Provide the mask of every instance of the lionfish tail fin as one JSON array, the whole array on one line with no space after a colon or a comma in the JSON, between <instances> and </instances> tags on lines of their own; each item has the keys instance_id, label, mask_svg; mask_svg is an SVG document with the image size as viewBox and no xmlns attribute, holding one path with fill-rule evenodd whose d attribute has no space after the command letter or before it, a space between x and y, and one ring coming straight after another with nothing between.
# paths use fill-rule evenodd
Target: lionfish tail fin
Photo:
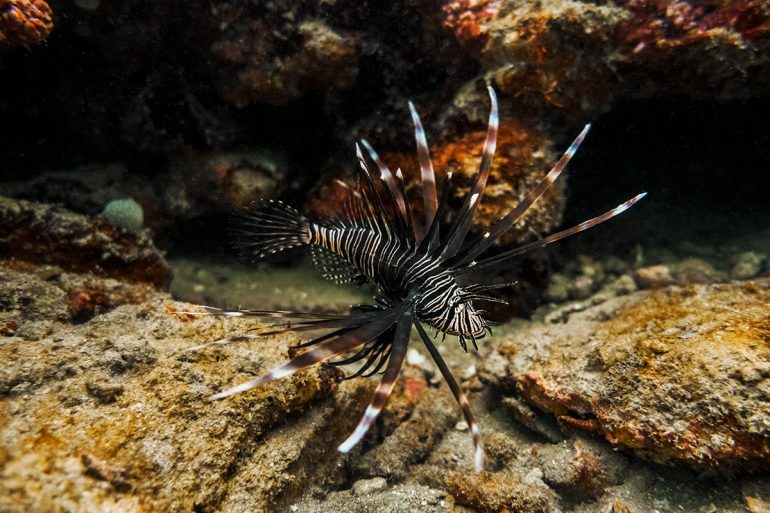
<instances>
[{"instance_id":1,"label":"lionfish tail fin","mask_svg":"<svg viewBox=\"0 0 770 513\"><path fill-rule=\"evenodd\" d=\"M277 200L267 200L254 203L238 217L232 228L233 233L237 236L237 243L253 255L259 258L294 247L311 244L313 231L311 222L297 210Z\"/></svg>"}]
</instances>

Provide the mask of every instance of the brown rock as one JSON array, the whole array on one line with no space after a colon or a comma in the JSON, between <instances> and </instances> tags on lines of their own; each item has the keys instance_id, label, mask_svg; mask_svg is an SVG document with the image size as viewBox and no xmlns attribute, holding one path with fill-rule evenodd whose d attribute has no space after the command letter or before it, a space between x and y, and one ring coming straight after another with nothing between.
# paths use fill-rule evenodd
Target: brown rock
<instances>
[{"instance_id":1,"label":"brown rock","mask_svg":"<svg viewBox=\"0 0 770 513\"><path fill-rule=\"evenodd\" d=\"M761 477L745 482L742 487L742 492L747 509L752 513L770 513L770 479Z\"/></svg>"},{"instance_id":2,"label":"brown rock","mask_svg":"<svg viewBox=\"0 0 770 513\"><path fill-rule=\"evenodd\" d=\"M653 265L655 266L644 267L637 269L634 274L634 278L638 286L643 289L656 288L664 287L675 283L675 280L671 273L670 269L666 266L662 265Z\"/></svg>"},{"instance_id":3,"label":"brown rock","mask_svg":"<svg viewBox=\"0 0 770 513\"><path fill-rule=\"evenodd\" d=\"M699 98L744 98L761 92L768 86L770 10L764 1L685 2L622 0L608 4L554 1L524 3L504 1L449 2L445 9L447 26L453 29L458 38L474 50L488 77L520 104L518 111L557 110L573 114L604 111L616 96L648 97L667 93Z\"/></svg>"},{"instance_id":4,"label":"brown rock","mask_svg":"<svg viewBox=\"0 0 770 513\"><path fill-rule=\"evenodd\" d=\"M447 470L425 465L416 470L417 478L426 485L443 488L449 491L457 504L471 508L476 511L487 513L497 513L503 511L521 513L554 513L559 510L555 494L545 487L526 484L513 474L502 472L493 473L487 472L474 472Z\"/></svg>"},{"instance_id":5,"label":"brown rock","mask_svg":"<svg viewBox=\"0 0 770 513\"><path fill-rule=\"evenodd\" d=\"M770 322L767 305L770 300L770 280L764 279L753 282L690 286L643 292L610 300L572 315L562 324L534 324L520 332L513 332L490 360L507 359L507 368L495 363L492 371L480 370L481 377L509 394L514 392L510 384L515 381L517 391L528 402L555 415L564 427L595 432L614 444L633 450L637 455L662 463L683 463L695 468L767 468L770 461L770 410L767 399L770 385Z\"/></svg>"},{"instance_id":6,"label":"brown rock","mask_svg":"<svg viewBox=\"0 0 770 513\"><path fill-rule=\"evenodd\" d=\"M674 277L679 284L708 283L712 283L726 281L728 277L726 273L719 271L706 261L698 258L689 258L678 262L670 264L669 266Z\"/></svg>"},{"instance_id":7,"label":"brown rock","mask_svg":"<svg viewBox=\"0 0 770 513\"><path fill-rule=\"evenodd\" d=\"M263 199L276 198L286 185L286 165L282 157L274 152L265 151L244 153L189 154L173 163L170 172L170 183L165 192L166 207L174 216L184 219L199 217L206 214L219 213L231 214L247 207L253 202Z\"/></svg>"},{"instance_id":8,"label":"brown rock","mask_svg":"<svg viewBox=\"0 0 770 513\"><path fill-rule=\"evenodd\" d=\"M312 499L307 499L291 506L290 511L294 513L360 513L365 512L388 513L418 512L431 513L450 513L455 511L453 498L444 491L413 484L402 484L389 489L361 495L349 491L333 492L326 496L323 501Z\"/></svg>"},{"instance_id":9,"label":"brown rock","mask_svg":"<svg viewBox=\"0 0 770 513\"><path fill-rule=\"evenodd\" d=\"M538 465L543 472L543 480L550 486L565 495L580 500L600 496L607 486L616 485L622 482L622 470L625 466L624 459L606 446L587 438L574 438L558 444L545 445L539 449L537 455Z\"/></svg>"},{"instance_id":10,"label":"brown rock","mask_svg":"<svg viewBox=\"0 0 770 513\"><path fill-rule=\"evenodd\" d=\"M357 64L359 41L354 35L338 31L303 10L303 6L294 2L281 2L260 8L225 0L217 2L211 11L213 17L212 30L218 31L212 49L221 90L226 101L240 107L256 102L275 104L285 104L300 97L308 91L322 91L327 88L346 89L354 84L358 71Z\"/></svg>"},{"instance_id":11,"label":"brown rock","mask_svg":"<svg viewBox=\"0 0 770 513\"><path fill-rule=\"evenodd\" d=\"M157 288L167 288L171 278L170 271L161 253L156 249L147 233L136 235L113 226L101 218L89 218L52 205L0 197L0 256L36 264L53 264L67 271L90 273L132 283L148 283Z\"/></svg>"},{"instance_id":12,"label":"brown rock","mask_svg":"<svg viewBox=\"0 0 770 513\"><path fill-rule=\"evenodd\" d=\"M321 365L224 401L207 401L209 394L250 378L287 359L287 346L297 340L287 335L249 346L235 346L190 353L183 350L196 344L247 331L258 323L179 315L179 311L193 306L173 302L168 296L156 294L145 304L120 307L77 326L54 323L51 334L36 341L13 338L3 340L0 350L0 462L0 511L57 511L65 509L138 511L277 511L306 491L307 483L339 486L345 478L345 457L334 450L354 427L359 417L348 412L362 410L373 388L365 379L336 385L336 372Z\"/></svg>"},{"instance_id":13,"label":"brown rock","mask_svg":"<svg viewBox=\"0 0 770 513\"><path fill-rule=\"evenodd\" d=\"M459 409L449 391L443 387L439 389L430 389L423 392L410 417L400 425L376 447L363 456L360 466L368 475L385 477L390 480L402 480L413 464L424 460L448 429L455 424L459 415Z\"/></svg>"}]
</instances>

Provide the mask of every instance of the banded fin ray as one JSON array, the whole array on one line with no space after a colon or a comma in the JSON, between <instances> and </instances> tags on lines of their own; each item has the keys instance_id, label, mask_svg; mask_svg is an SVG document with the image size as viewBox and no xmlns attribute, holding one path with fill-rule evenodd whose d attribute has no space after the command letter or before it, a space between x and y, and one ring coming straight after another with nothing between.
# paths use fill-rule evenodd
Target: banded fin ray
<instances>
[{"instance_id":1,"label":"banded fin ray","mask_svg":"<svg viewBox=\"0 0 770 513\"><path fill-rule=\"evenodd\" d=\"M456 269L457 274L465 271L481 269L508 259L547 245L567 237L586 230L610 219L624 212L635 204L644 197L647 193L643 192L624 202L613 209L595 217L582 222L575 226L561 231L544 238L518 247L511 250L476 261L471 262L463 267Z\"/></svg>"},{"instance_id":2,"label":"banded fin ray","mask_svg":"<svg viewBox=\"0 0 770 513\"><path fill-rule=\"evenodd\" d=\"M360 188L364 196L367 200L365 207L368 211L370 215L369 220L373 229L377 230L385 234L389 237L395 237L404 240L409 236L405 232L405 227L399 223L397 226L393 224L385 208L381 195L365 160L359 144L356 144L356 153L359 163L359 176L363 177L363 183Z\"/></svg>"},{"instance_id":3,"label":"banded fin ray","mask_svg":"<svg viewBox=\"0 0 770 513\"><path fill-rule=\"evenodd\" d=\"M424 228L429 227L433 221L438 205L435 174L431 160L424 129L418 113L412 102L408 103L415 130L415 138L421 174L424 208ZM416 241L421 242L422 236Z\"/></svg>"},{"instance_id":4,"label":"banded fin ray","mask_svg":"<svg viewBox=\"0 0 770 513\"><path fill-rule=\"evenodd\" d=\"M347 318L347 315L309 312L299 312L279 310L258 310L236 309L232 310L224 309L208 306L199 305L199 307L204 309L204 312L192 312L184 311L176 312L180 315L204 316L208 315L232 317L273 317L289 319L295 319L299 318L323 320Z\"/></svg>"},{"instance_id":5,"label":"banded fin ray","mask_svg":"<svg viewBox=\"0 0 770 513\"><path fill-rule=\"evenodd\" d=\"M491 104L487 133L482 152L482 157L479 169L472 187L467 194L463 204L459 211L451 229L441 256L446 259L453 257L463 244L477 207L479 203L489 176L492 160L495 152L499 122L498 104L496 95L492 87L487 86Z\"/></svg>"},{"instance_id":6,"label":"banded fin ray","mask_svg":"<svg viewBox=\"0 0 770 513\"><path fill-rule=\"evenodd\" d=\"M340 452L347 453L364 437L388 401L403 364L406 354L413 321L411 313L407 310L398 321L383 377L375 392L371 402L353 433L337 448ZM384 358L381 363L385 362Z\"/></svg>"},{"instance_id":7,"label":"banded fin ray","mask_svg":"<svg viewBox=\"0 0 770 513\"><path fill-rule=\"evenodd\" d=\"M286 377L304 368L324 361L332 357L352 349L377 337L391 326L404 312L404 307L378 311L377 319L347 331L337 336L325 341L295 357L285 364L276 367L268 372L253 379L211 396L210 399L221 399L253 388L277 379ZM316 344L317 340L311 343Z\"/></svg>"},{"instance_id":8,"label":"banded fin ray","mask_svg":"<svg viewBox=\"0 0 770 513\"><path fill-rule=\"evenodd\" d=\"M366 139L362 139L361 143L367 151L371 159L373 160L380 171L380 179L385 182L390 193L398 214L404 227L411 232L412 228L409 217L407 214L407 199L403 190L400 186L396 177L382 160L374 149Z\"/></svg>"},{"instance_id":9,"label":"banded fin ray","mask_svg":"<svg viewBox=\"0 0 770 513\"><path fill-rule=\"evenodd\" d=\"M586 136L591 126L587 124L542 181L526 195L524 199L503 218L496 222L490 229L486 231L476 243L459 255L452 265L462 265L469 262L481 254L487 249L506 232L514 226L537 200L549 189L564 170Z\"/></svg>"},{"instance_id":10,"label":"banded fin ray","mask_svg":"<svg viewBox=\"0 0 770 513\"><path fill-rule=\"evenodd\" d=\"M452 173L448 172L443 181L440 198L436 214L417 250L417 253L431 253L438 244L438 231L440 222L449 200L449 190L451 186Z\"/></svg>"},{"instance_id":11,"label":"banded fin ray","mask_svg":"<svg viewBox=\"0 0 770 513\"><path fill-rule=\"evenodd\" d=\"M354 328L377 319L381 310L375 310L344 316L335 316L331 314L327 316L319 315L320 318L312 317L316 314L275 311L270 312L258 311L250 311L246 316L262 317L299 318L304 318L308 320L282 326L275 324L266 326L266 330L258 333L225 338L186 348L185 351L195 351L217 345L226 345L232 343L248 341L281 334L341 328ZM245 312L243 311L224 311L213 315L231 316ZM320 340L313 341L299 344L294 347L305 347Z\"/></svg>"},{"instance_id":12,"label":"banded fin ray","mask_svg":"<svg viewBox=\"0 0 770 513\"><path fill-rule=\"evenodd\" d=\"M449 369L440 353L431 340L428 334L418 321L415 326L425 345L460 406L462 412L471 432L474 449L474 467L477 472L483 470L483 448L480 430L470 404L462 390Z\"/></svg>"}]
</instances>

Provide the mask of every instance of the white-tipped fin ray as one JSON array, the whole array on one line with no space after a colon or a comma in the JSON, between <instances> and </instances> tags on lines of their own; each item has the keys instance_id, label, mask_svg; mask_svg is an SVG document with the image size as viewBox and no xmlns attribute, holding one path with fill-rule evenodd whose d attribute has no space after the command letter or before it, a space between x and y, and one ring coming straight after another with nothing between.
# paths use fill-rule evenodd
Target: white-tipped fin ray
<instances>
[{"instance_id":1,"label":"white-tipped fin ray","mask_svg":"<svg viewBox=\"0 0 770 513\"><path fill-rule=\"evenodd\" d=\"M424 129L418 113L411 100L409 106L415 129L415 137L419 162L421 173L424 207L424 227L430 227L436 212L438 204L435 175L430 156Z\"/></svg>"}]
</instances>

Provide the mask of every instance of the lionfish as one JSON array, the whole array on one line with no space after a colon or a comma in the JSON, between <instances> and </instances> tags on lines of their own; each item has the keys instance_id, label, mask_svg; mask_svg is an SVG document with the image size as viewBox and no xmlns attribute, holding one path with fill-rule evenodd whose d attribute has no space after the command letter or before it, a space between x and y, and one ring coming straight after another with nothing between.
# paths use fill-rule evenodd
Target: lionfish
<instances>
[{"instance_id":1,"label":"lionfish","mask_svg":"<svg viewBox=\"0 0 770 513\"><path fill-rule=\"evenodd\" d=\"M467 353L467 340L477 349L477 342L493 330L476 303L505 301L484 293L512 284L459 284L456 278L542 247L602 223L630 208L646 194L639 194L606 213L533 242L485 257L478 258L515 225L560 176L591 127L587 124L549 173L517 206L478 236L468 237L469 228L488 179L498 131L498 106L495 91L488 85L491 109L479 170L451 225L445 232L440 225L447 207L452 177L448 172L437 195L436 180L423 127L414 105L409 102L422 181L423 217L420 221L410 207L401 170L392 172L365 139L355 146L359 165L358 187L348 187L341 214L317 223L281 201L259 201L244 213L238 230L250 252L259 257L300 246L309 246L324 277L340 282L369 282L375 286L377 305L353 306L350 315L282 311L205 309L204 314L243 317L247 316L289 319L288 325L273 325L268 331L214 341L191 349L251 340L277 334L322 331L327 332L295 347L308 349L287 362L253 379L210 397L218 400L289 375L323 361L336 366L360 363L360 367L349 378L383 372L371 402L353 433L337 449L346 454L364 437L389 399L404 361L413 327L417 332L457 400L472 435L475 468L481 471L483 455L480 431L469 402L423 325L456 337ZM372 173L360 148L364 147L380 174Z\"/></svg>"}]
</instances>

